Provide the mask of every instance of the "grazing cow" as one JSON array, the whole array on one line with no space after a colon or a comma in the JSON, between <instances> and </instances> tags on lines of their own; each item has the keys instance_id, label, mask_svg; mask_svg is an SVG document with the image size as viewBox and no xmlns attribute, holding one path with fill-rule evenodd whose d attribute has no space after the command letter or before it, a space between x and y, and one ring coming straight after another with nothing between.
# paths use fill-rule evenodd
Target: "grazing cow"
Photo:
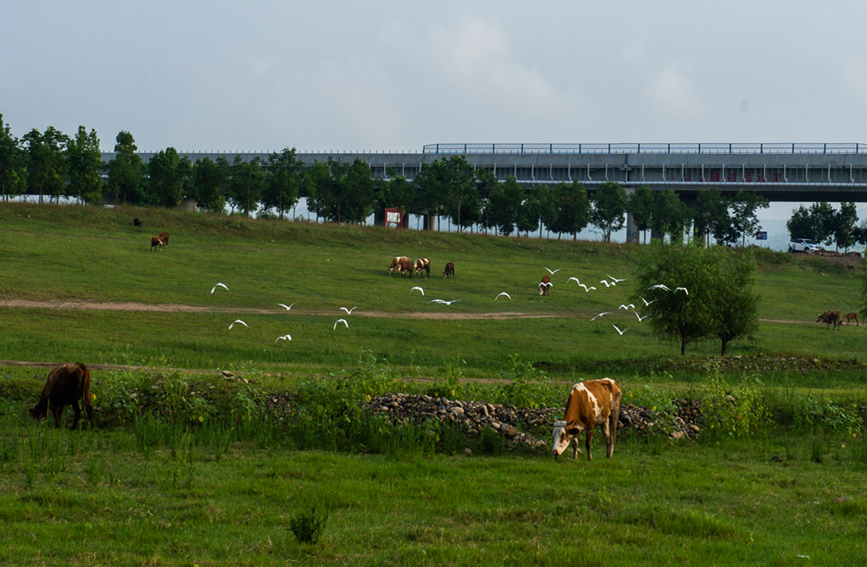
<instances>
[{"instance_id":1,"label":"grazing cow","mask_svg":"<svg viewBox=\"0 0 867 567\"><path fill-rule=\"evenodd\" d=\"M402 276L410 275L409 276L411 280L412 278L414 266L413 262L408 259L400 261L398 265L398 269Z\"/></svg>"},{"instance_id":2,"label":"grazing cow","mask_svg":"<svg viewBox=\"0 0 867 567\"><path fill-rule=\"evenodd\" d=\"M151 242L151 251L153 251L156 247L160 252L164 244L162 240L159 236L153 236Z\"/></svg>"},{"instance_id":3,"label":"grazing cow","mask_svg":"<svg viewBox=\"0 0 867 567\"><path fill-rule=\"evenodd\" d=\"M163 241L163 245L167 247L169 240L169 234L168 232L164 232L159 235L159 238Z\"/></svg>"},{"instance_id":4,"label":"grazing cow","mask_svg":"<svg viewBox=\"0 0 867 567\"><path fill-rule=\"evenodd\" d=\"M452 262L448 262L445 267L445 269L443 275L444 278L450 278L455 276L454 263Z\"/></svg>"},{"instance_id":5,"label":"grazing cow","mask_svg":"<svg viewBox=\"0 0 867 567\"><path fill-rule=\"evenodd\" d=\"M133 221L134 226L137 227L141 227L142 225L142 224L138 217L135 217Z\"/></svg>"},{"instance_id":6,"label":"grazing cow","mask_svg":"<svg viewBox=\"0 0 867 567\"><path fill-rule=\"evenodd\" d=\"M416 273L419 273L424 270L426 273L426 277L429 277L430 273L430 260L427 258L420 258L415 261L414 268Z\"/></svg>"},{"instance_id":7,"label":"grazing cow","mask_svg":"<svg viewBox=\"0 0 867 567\"><path fill-rule=\"evenodd\" d=\"M83 400L83 404L92 428L92 417L93 409L90 390L91 384L91 374L87 366L81 362L76 364L68 364L55 368L50 372L38 402L34 407L29 409L30 414L36 419L45 418L49 409L55 418L55 427L60 428L61 416L65 405L71 405L75 413L72 429L76 429L81 415L81 410L78 403L79 399Z\"/></svg>"},{"instance_id":8,"label":"grazing cow","mask_svg":"<svg viewBox=\"0 0 867 567\"><path fill-rule=\"evenodd\" d=\"M550 281L550 275L544 275L539 285L539 291L540 295L548 295L549 289L552 285Z\"/></svg>"},{"instance_id":9,"label":"grazing cow","mask_svg":"<svg viewBox=\"0 0 867 567\"><path fill-rule=\"evenodd\" d=\"M826 324L826 328L830 329L832 325L836 329L838 328L838 324L840 320L840 316L839 311L833 310L829 310L818 316L816 322L820 322Z\"/></svg>"},{"instance_id":10,"label":"grazing cow","mask_svg":"<svg viewBox=\"0 0 867 567\"><path fill-rule=\"evenodd\" d=\"M855 322L857 326L860 326L857 313L852 312L845 315L845 321L848 326L849 323L850 325L853 320Z\"/></svg>"},{"instance_id":11,"label":"grazing cow","mask_svg":"<svg viewBox=\"0 0 867 567\"><path fill-rule=\"evenodd\" d=\"M399 270L401 261L407 261L410 259L405 256L396 256L391 262L388 269L388 272L391 273L395 270Z\"/></svg>"},{"instance_id":12,"label":"grazing cow","mask_svg":"<svg viewBox=\"0 0 867 567\"><path fill-rule=\"evenodd\" d=\"M578 437L583 430L585 433L588 460L592 460L591 449L593 430L596 425L601 425L606 439L607 458L612 458L615 442L622 397L622 391L613 380L607 378L599 380L591 380L578 383L573 386L566 405L564 420L555 422L553 432L554 441L553 454L556 457L563 453L569 445L573 443L573 459L577 459L580 450L578 446Z\"/></svg>"}]
</instances>

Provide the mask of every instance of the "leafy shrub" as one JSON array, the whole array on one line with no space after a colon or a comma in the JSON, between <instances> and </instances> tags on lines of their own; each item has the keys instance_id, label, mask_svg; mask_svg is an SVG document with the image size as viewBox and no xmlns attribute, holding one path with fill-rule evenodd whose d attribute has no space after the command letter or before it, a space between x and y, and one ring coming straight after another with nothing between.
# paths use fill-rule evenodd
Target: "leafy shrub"
<instances>
[{"instance_id":1,"label":"leafy shrub","mask_svg":"<svg viewBox=\"0 0 867 567\"><path fill-rule=\"evenodd\" d=\"M829 398L818 398L809 393L795 410L794 422L797 429L813 432L836 433L847 433L854 436L862 432L864 428L864 424L857 412L857 407L853 405L849 409L831 402Z\"/></svg>"},{"instance_id":2,"label":"leafy shrub","mask_svg":"<svg viewBox=\"0 0 867 567\"><path fill-rule=\"evenodd\" d=\"M648 430L648 434L667 436L676 430L676 420L677 406L673 400L673 393L669 391L656 390L645 384L644 388L635 390L629 389L624 391L624 402L644 408L651 413L650 420L655 426Z\"/></svg>"},{"instance_id":3,"label":"leafy shrub","mask_svg":"<svg viewBox=\"0 0 867 567\"><path fill-rule=\"evenodd\" d=\"M769 420L770 414L758 389L762 384L758 377L753 375L745 375L737 388L730 388L726 381L721 377L718 369L711 369L711 376L708 382L699 393L702 414L706 427L705 433L709 438L726 437L742 438L758 432Z\"/></svg>"},{"instance_id":4,"label":"leafy shrub","mask_svg":"<svg viewBox=\"0 0 867 567\"><path fill-rule=\"evenodd\" d=\"M480 450L484 453L490 455L502 455L505 450L505 439L502 434L490 427L485 427L480 430L479 444Z\"/></svg>"},{"instance_id":5,"label":"leafy shrub","mask_svg":"<svg viewBox=\"0 0 867 567\"><path fill-rule=\"evenodd\" d=\"M316 544L322 536L328 516L327 513L322 512L314 505L309 512L297 512L290 520L290 529L295 537L300 543L311 544Z\"/></svg>"},{"instance_id":6,"label":"leafy shrub","mask_svg":"<svg viewBox=\"0 0 867 567\"><path fill-rule=\"evenodd\" d=\"M503 404L511 404L517 407L534 409L542 407L557 407L561 402L562 390L554 385L550 377L542 370L537 369L530 362L522 361L519 354L509 356L509 370L502 373L502 377L510 381L500 388L500 396Z\"/></svg>"}]
</instances>

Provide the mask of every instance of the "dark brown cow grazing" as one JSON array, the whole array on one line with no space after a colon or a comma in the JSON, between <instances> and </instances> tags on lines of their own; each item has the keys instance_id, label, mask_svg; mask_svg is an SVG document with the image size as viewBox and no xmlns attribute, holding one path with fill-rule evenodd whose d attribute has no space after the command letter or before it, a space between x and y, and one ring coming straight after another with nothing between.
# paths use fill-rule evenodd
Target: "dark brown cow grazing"
<instances>
[{"instance_id":1,"label":"dark brown cow grazing","mask_svg":"<svg viewBox=\"0 0 867 567\"><path fill-rule=\"evenodd\" d=\"M544 275L539 285L539 289L540 295L548 295L549 289L553 285L550 281L550 276Z\"/></svg>"},{"instance_id":2,"label":"dark brown cow grazing","mask_svg":"<svg viewBox=\"0 0 867 567\"><path fill-rule=\"evenodd\" d=\"M29 410L32 416L36 419L45 418L49 409L54 416L56 428L60 428L61 416L65 405L72 405L75 414L72 429L76 429L81 414L81 410L78 403L79 399L83 400L84 409L86 410L88 419L92 428L92 418L93 408L90 390L91 386L91 375L87 366L82 363L68 364L53 369L49 374L38 403Z\"/></svg>"},{"instance_id":3,"label":"dark brown cow grazing","mask_svg":"<svg viewBox=\"0 0 867 567\"><path fill-rule=\"evenodd\" d=\"M456 276L455 275L454 264L453 262L449 262L445 265L445 269L443 275L444 278L448 278Z\"/></svg>"},{"instance_id":4,"label":"dark brown cow grazing","mask_svg":"<svg viewBox=\"0 0 867 567\"><path fill-rule=\"evenodd\" d=\"M412 278L414 266L413 262L407 259L405 260L401 260L398 264L398 269L402 276L409 275L410 279Z\"/></svg>"},{"instance_id":5,"label":"dark brown cow grazing","mask_svg":"<svg viewBox=\"0 0 867 567\"><path fill-rule=\"evenodd\" d=\"M169 240L169 234L168 232L164 232L159 235L159 238L163 241L163 245L167 247Z\"/></svg>"},{"instance_id":6,"label":"dark brown cow grazing","mask_svg":"<svg viewBox=\"0 0 867 567\"><path fill-rule=\"evenodd\" d=\"M829 310L824 313L818 316L816 322L820 322L826 324L826 328L830 329L833 324L833 328L838 329L838 325L840 321L840 316L839 311L833 310Z\"/></svg>"},{"instance_id":7,"label":"dark brown cow grazing","mask_svg":"<svg viewBox=\"0 0 867 567\"><path fill-rule=\"evenodd\" d=\"M399 270L401 261L407 261L410 259L405 256L396 256L391 262L388 269L388 272L391 273L396 270Z\"/></svg>"},{"instance_id":8,"label":"dark brown cow grazing","mask_svg":"<svg viewBox=\"0 0 867 567\"><path fill-rule=\"evenodd\" d=\"M164 244L162 240L159 236L153 236L151 242L151 251L153 251L155 247L159 251L161 251L162 247Z\"/></svg>"},{"instance_id":9,"label":"dark brown cow grazing","mask_svg":"<svg viewBox=\"0 0 867 567\"><path fill-rule=\"evenodd\" d=\"M855 322L857 326L860 326L857 313L852 312L845 315L845 321L848 326L853 320Z\"/></svg>"},{"instance_id":10,"label":"dark brown cow grazing","mask_svg":"<svg viewBox=\"0 0 867 567\"><path fill-rule=\"evenodd\" d=\"M430 260L427 258L420 258L415 261L414 268L416 273L419 273L424 270L426 273L426 277L430 277Z\"/></svg>"},{"instance_id":11,"label":"dark brown cow grazing","mask_svg":"<svg viewBox=\"0 0 867 567\"><path fill-rule=\"evenodd\" d=\"M592 460L591 449L593 430L596 425L601 425L606 439L607 458L612 458L615 442L622 397L622 391L613 380L607 378L599 380L591 380L575 384L572 389L565 410L564 420L555 422L553 431L554 441L553 456L560 456L572 442L574 460L580 452L578 445L578 437L582 431L586 432L586 445L588 460Z\"/></svg>"}]
</instances>

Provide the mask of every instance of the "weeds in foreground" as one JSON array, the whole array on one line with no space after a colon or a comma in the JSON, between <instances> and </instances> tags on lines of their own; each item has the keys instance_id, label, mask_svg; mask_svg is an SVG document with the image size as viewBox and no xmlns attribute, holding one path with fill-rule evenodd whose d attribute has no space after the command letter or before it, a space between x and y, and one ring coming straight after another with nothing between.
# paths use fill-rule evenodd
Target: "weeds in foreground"
<instances>
[{"instance_id":1,"label":"weeds in foreground","mask_svg":"<svg viewBox=\"0 0 867 567\"><path fill-rule=\"evenodd\" d=\"M328 518L328 514L322 511L314 505L309 512L302 511L295 514L290 520L290 529L298 541L305 544L316 544L320 539L324 531L326 522Z\"/></svg>"}]
</instances>

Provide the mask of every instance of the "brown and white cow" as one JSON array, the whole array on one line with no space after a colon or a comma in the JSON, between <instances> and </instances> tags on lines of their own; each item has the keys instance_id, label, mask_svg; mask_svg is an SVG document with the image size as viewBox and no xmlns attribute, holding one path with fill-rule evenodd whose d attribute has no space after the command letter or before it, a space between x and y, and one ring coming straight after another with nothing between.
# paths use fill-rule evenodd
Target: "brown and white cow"
<instances>
[{"instance_id":1,"label":"brown and white cow","mask_svg":"<svg viewBox=\"0 0 867 567\"><path fill-rule=\"evenodd\" d=\"M44 418L50 410L55 419L55 427L60 429L61 416L65 405L71 405L75 414L72 429L76 429L81 413L78 402L81 399L92 427L92 417L93 409L90 390L91 384L91 375L87 366L81 362L76 364L68 364L55 368L50 372L38 402L34 407L29 409L30 414L36 419Z\"/></svg>"},{"instance_id":2,"label":"brown and white cow","mask_svg":"<svg viewBox=\"0 0 867 567\"><path fill-rule=\"evenodd\" d=\"M833 310L828 310L822 314L818 315L816 322L820 322L826 324L826 328L830 329L833 324L833 328L837 329L840 321L840 315L839 311Z\"/></svg>"},{"instance_id":3,"label":"brown and white cow","mask_svg":"<svg viewBox=\"0 0 867 567\"><path fill-rule=\"evenodd\" d=\"M564 420L555 422L553 432L554 441L553 454L556 457L563 453L569 445L573 443L573 460L580 452L578 445L578 437L583 430L585 434L588 460L592 460L591 449L593 430L596 425L601 425L606 439L607 458L612 458L615 442L622 397L622 391L613 380L606 378L599 380L591 380L578 383L573 386L566 405Z\"/></svg>"},{"instance_id":4,"label":"brown and white cow","mask_svg":"<svg viewBox=\"0 0 867 567\"><path fill-rule=\"evenodd\" d=\"M418 275L421 271L426 271L426 277L429 277L430 273L430 260L427 258L420 258L415 261L414 266L415 271Z\"/></svg>"},{"instance_id":5,"label":"brown and white cow","mask_svg":"<svg viewBox=\"0 0 867 567\"><path fill-rule=\"evenodd\" d=\"M153 236L151 242L151 251L153 251L155 247L160 252L163 246L165 244L159 236Z\"/></svg>"},{"instance_id":6,"label":"brown and white cow","mask_svg":"<svg viewBox=\"0 0 867 567\"><path fill-rule=\"evenodd\" d=\"M414 263L408 259L405 259L400 261L397 268L403 277L404 276L409 275L410 279L412 278L414 267Z\"/></svg>"},{"instance_id":7,"label":"brown and white cow","mask_svg":"<svg viewBox=\"0 0 867 567\"><path fill-rule=\"evenodd\" d=\"M455 276L454 262L449 262L445 265L445 269L443 275L444 278L450 278Z\"/></svg>"},{"instance_id":8,"label":"brown and white cow","mask_svg":"<svg viewBox=\"0 0 867 567\"><path fill-rule=\"evenodd\" d=\"M845 321L847 325L852 324L850 323L854 321L857 326L860 326L857 313L853 312L845 315Z\"/></svg>"},{"instance_id":9,"label":"brown and white cow","mask_svg":"<svg viewBox=\"0 0 867 567\"><path fill-rule=\"evenodd\" d=\"M410 259L405 256L396 256L391 262L388 269L388 272L391 273L396 270L399 270L401 260L402 261L407 261Z\"/></svg>"},{"instance_id":10,"label":"brown and white cow","mask_svg":"<svg viewBox=\"0 0 867 567\"><path fill-rule=\"evenodd\" d=\"M549 291L549 288L553 285L550 281L550 275L544 275L539 285L539 291L540 295L548 295Z\"/></svg>"},{"instance_id":11,"label":"brown and white cow","mask_svg":"<svg viewBox=\"0 0 867 567\"><path fill-rule=\"evenodd\" d=\"M169 234L168 232L164 232L159 235L159 238L163 241L163 245L167 247L169 240Z\"/></svg>"}]
</instances>

